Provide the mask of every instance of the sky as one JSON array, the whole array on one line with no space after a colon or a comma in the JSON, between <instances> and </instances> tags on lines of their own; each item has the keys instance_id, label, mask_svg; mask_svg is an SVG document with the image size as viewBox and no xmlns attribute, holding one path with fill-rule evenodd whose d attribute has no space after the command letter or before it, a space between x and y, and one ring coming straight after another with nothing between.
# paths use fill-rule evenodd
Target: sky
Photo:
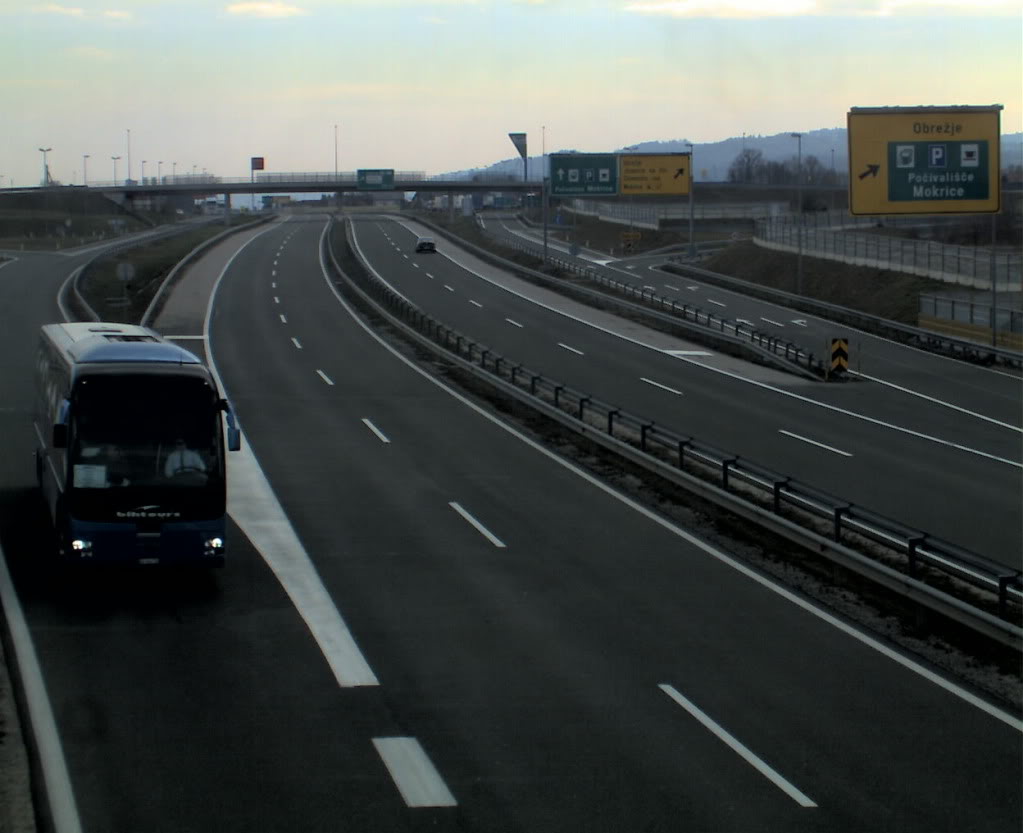
<instances>
[{"instance_id":1,"label":"sky","mask_svg":"<svg viewBox=\"0 0 1023 833\"><path fill-rule=\"evenodd\" d=\"M737 136L844 127L850 106L1002 104L1002 133L1023 131L1023 4L1018 0L512 0L69 0L56 2L0 1L0 187L35 185L41 182L44 147L52 177L66 183L119 179L131 176L197 172L246 178L251 156L263 156L267 172L332 172L337 169L384 168L433 174L476 167L517 156L507 133L527 132L530 155L558 150L609 151L645 141L682 139L701 144Z\"/></svg>"}]
</instances>

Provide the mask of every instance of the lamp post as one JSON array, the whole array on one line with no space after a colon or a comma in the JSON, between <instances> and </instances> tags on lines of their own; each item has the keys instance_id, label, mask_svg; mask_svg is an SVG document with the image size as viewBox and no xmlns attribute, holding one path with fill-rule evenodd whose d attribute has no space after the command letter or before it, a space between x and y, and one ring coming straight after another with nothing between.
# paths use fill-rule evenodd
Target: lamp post
<instances>
[{"instance_id":1,"label":"lamp post","mask_svg":"<svg viewBox=\"0 0 1023 833\"><path fill-rule=\"evenodd\" d=\"M802 187L801 152L801 143L802 133L792 132L791 136L797 139L797 219L798 223L797 232L798 246L796 288L796 295L802 295L803 262L803 242Z\"/></svg>"},{"instance_id":2,"label":"lamp post","mask_svg":"<svg viewBox=\"0 0 1023 833\"><path fill-rule=\"evenodd\" d=\"M548 199L548 167L545 146L545 124L542 128L542 147L543 167L542 172L541 195L543 226L543 262L545 266L548 258L548 207L547 203Z\"/></svg>"},{"instance_id":3,"label":"lamp post","mask_svg":"<svg viewBox=\"0 0 1023 833\"><path fill-rule=\"evenodd\" d=\"M49 185L50 179L47 162L47 153L53 149L49 147L45 148L41 147L37 149L43 154L43 177L42 184L44 187Z\"/></svg>"},{"instance_id":4,"label":"lamp post","mask_svg":"<svg viewBox=\"0 0 1023 833\"><path fill-rule=\"evenodd\" d=\"M87 161L90 156L89 154L83 154L83 185L86 186L88 185L87 178Z\"/></svg>"},{"instance_id":5,"label":"lamp post","mask_svg":"<svg viewBox=\"0 0 1023 833\"><path fill-rule=\"evenodd\" d=\"M113 163L113 181L116 186L117 180L117 161L122 157L118 155L116 156L110 156Z\"/></svg>"},{"instance_id":6,"label":"lamp post","mask_svg":"<svg viewBox=\"0 0 1023 833\"><path fill-rule=\"evenodd\" d=\"M141 160L140 181L144 186L145 182L145 178L144 167L147 161L146 159Z\"/></svg>"},{"instance_id":7,"label":"lamp post","mask_svg":"<svg viewBox=\"0 0 1023 833\"><path fill-rule=\"evenodd\" d=\"M176 177L176 168L177 162L173 160L172 165L172 180L177 178Z\"/></svg>"},{"instance_id":8,"label":"lamp post","mask_svg":"<svg viewBox=\"0 0 1023 833\"><path fill-rule=\"evenodd\" d=\"M338 126L336 123L334 126L334 177L336 182L338 176Z\"/></svg>"},{"instance_id":9,"label":"lamp post","mask_svg":"<svg viewBox=\"0 0 1023 833\"><path fill-rule=\"evenodd\" d=\"M131 181L131 148L130 144L131 138L131 133L130 129L127 129L127 157L126 161L127 165L126 185Z\"/></svg>"},{"instance_id":10,"label":"lamp post","mask_svg":"<svg viewBox=\"0 0 1023 833\"><path fill-rule=\"evenodd\" d=\"M162 160L157 160L158 169L158 173L157 180L158 184L162 182Z\"/></svg>"},{"instance_id":11,"label":"lamp post","mask_svg":"<svg viewBox=\"0 0 1023 833\"><path fill-rule=\"evenodd\" d=\"M694 230L694 166L694 148L692 142L688 142L685 145L689 150L689 248L688 253L690 258L696 258L696 250Z\"/></svg>"}]
</instances>

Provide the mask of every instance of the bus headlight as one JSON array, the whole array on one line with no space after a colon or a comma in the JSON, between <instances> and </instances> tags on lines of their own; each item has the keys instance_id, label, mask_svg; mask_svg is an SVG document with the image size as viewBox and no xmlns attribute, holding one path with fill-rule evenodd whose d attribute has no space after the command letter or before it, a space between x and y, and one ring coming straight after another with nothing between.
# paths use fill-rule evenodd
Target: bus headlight
<instances>
[{"instance_id":1,"label":"bus headlight","mask_svg":"<svg viewBox=\"0 0 1023 833\"><path fill-rule=\"evenodd\" d=\"M218 537L213 537L206 540L205 545L206 554L209 555L220 554L224 548L224 542L222 538Z\"/></svg>"},{"instance_id":2,"label":"bus headlight","mask_svg":"<svg viewBox=\"0 0 1023 833\"><path fill-rule=\"evenodd\" d=\"M71 549L77 554L82 557L92 557L92 542L85 539L75 539L71 541Z\"/></svg>"}]
</instances>

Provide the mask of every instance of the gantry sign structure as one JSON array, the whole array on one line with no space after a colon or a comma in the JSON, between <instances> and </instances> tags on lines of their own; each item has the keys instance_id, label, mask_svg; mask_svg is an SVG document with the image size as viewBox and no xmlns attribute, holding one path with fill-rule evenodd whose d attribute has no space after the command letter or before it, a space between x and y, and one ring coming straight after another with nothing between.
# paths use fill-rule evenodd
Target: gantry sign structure
<instances>
[{"instance_id":1,"label":"gantry sign structure","mask_svg":"<svg viewBox=\"0 0 1023 833\"><path fill-rule=\"evenodd\" d=\"M996 213L1000 206L1000 105L987 106L855 107L848 112L849 172L849 202L851 215Z\"/></svg>"}]
</instances>

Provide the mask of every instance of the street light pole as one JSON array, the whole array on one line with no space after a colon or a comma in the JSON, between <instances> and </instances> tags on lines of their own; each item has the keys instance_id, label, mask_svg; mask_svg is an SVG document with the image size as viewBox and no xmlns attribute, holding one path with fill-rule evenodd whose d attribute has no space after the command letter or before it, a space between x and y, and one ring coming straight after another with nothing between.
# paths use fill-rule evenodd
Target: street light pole
<instances>
[{"instance_id":1,"label":"street light pole","mask_svg":"<svg viewBox=\"0 0 1023 833\"><path fill-rule=\"evenodd\" d=\"M45 148L40 147L39 150L43 155L43 176L42 185L45 187L49 185L50 179L47 162L47 153L53 149L51 147Z\"/></svg>"},{"instance_id":2,"label":"street light pole","mask_svg":"<svg viewBox=\"0 0 1023 833\"><path fill-rule=\"evenodd\" d=\"M157 164L158 166L158 174L157 181L159 185L162 181L162 160L158 160Z\"/></svg>"},{"instance_id":3,"label":"street light pole","mask_svg":"<svg viewBox=\"0 0 1023 833\"><path fill-rule=\"evenodd\" d=\"M803 134L794 132L790 135L797 140L797 217L798 225L797 230L798 246L796 288L796 295L802 295L803 269L803 232L802 191L801 148L801 139Z\"/></svg>"},{"instance_id":4,"label":"street light pole","mask_svg":"<svg viewBox=\"0 0 1023 833\"><path fill-rule=\"evenodd\" d=\"M142 160L141 163L140 177L140 181L144 186L145 182L144 167L147 161L148 160Z\"/></svg>"},{"instance_id":5,"label":"street light pole","mask_svg":"<svg viewBox=\"0 0 1023 833\"><path fill-rule=\"evenodd\" d=\"M130 183L131 177L131 160L130 133L130 129L127 129L127 169L126 184Z\"/></svg>"},{"instance_id":6,"label":"street light pole","mask_svg":"<svg viewBox=\"0 0 1023 833\"><path fill-rule=\"evenodd\" d=\"M87 161L90 156L89 154L83 154L83 185L87 187L88 183L87 178Z\"/></svg>"},{"instance_id":7,"label":"street light pole","mask_svg":"<svg viewBox=\"0 0 1023 833\"><path fill-rule=\"evenodd\" d=\"M694 169L693 165L694 159L693 147L692 143L685 143L689 150L690 157L689 162L689 258L696 258L696 250L694 230Z\"/></svg>"},{"instance_id":8,"label":"street light pole","mask_svg":"<svg viewBox=\"0 0 1023 833\"><path fill-rule=\"evenodd\" d=\"M118 155L119 156L110 156L113 163L113 181L116 186L117 182L117 161L122 157Z\"/></svg>"},{"instance_id":9,"label":"street light pole","mask_svg":"<svg viewBox=\"0 0 1023 833\"><path fill-rule=\"evenodd\" d=\"M545 124L542 128L542 152L543 162L541 192L542 211L543 221L543 262L545 266L548 258L548 173L547 160L545 146Z\"/></svg>"}]
</instances>

